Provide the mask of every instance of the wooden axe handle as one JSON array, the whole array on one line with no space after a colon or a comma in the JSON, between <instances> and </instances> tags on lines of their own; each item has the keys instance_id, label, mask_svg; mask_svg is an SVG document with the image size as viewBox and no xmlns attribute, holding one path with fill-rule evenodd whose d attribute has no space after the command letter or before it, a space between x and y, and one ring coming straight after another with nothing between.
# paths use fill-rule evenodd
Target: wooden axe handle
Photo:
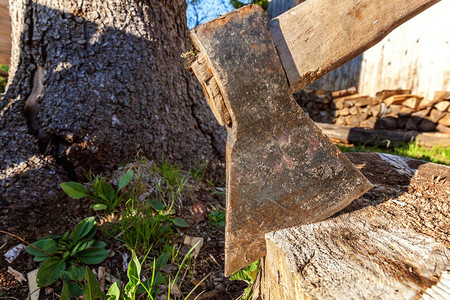
<instances>
[{"instance_id":1,"label":"wooden axe handle","mask_svg":"<svg viewBox=\"0 0 450 300\"><path fill-rule=\"evenodd\" d=\"M294 93L360 54L378 42L394 29L408 20L439 1L440 0L347 0L343 1L329 0L308 0L272 20L270 26L273 40L278 52L287 76L291 90Z\"/></svg>"}]
</instances>

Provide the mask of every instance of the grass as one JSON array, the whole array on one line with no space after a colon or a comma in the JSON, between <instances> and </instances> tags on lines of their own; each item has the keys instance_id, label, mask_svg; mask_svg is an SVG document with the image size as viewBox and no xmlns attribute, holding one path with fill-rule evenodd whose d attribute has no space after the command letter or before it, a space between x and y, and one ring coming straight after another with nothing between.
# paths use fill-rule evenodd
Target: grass
<instances>
[{"instance_id":1,"label":"grass","mask_svg":"<svg viewBox=\"0 0 450 300\"><path fill-rule=\"evenodd\" d=\"M136 162L123 166L113 173L108 181L112 187L120 187L123 180L124 174L132 174L128 186L116 194L124 195L122 200L117 206L114 213L103 212L101 231L110 239L116 240L115 244L123 245L141 259L143 278L152 278L156 276L158 284L147 291L143 290L141 292L147 293L147 299L152 299L157 294L170 295L170 289L181 287L182 283L194 275L192 265L192 260L189 254L192 250L186 255L180 253L181 245L179 241L179 229L189 225L181 218L183 199L189 197L189 191L196 188L200 181L204 179L206 164L198 163L187 172L163 158L160 163L155 163L144 158L140 158ZM161 261L172 267L170 268L158 267ZM139 285L144 288L144 283Z\"/></svg>"},{"instance_id":2,"label":"grass","mask_svg":"<svg viewBox=\"0 0 450 300\"><path fill-rule=\"evenodd\" d=\"M444 147L436 146L432 148L424 148L418 146L417 142L411 142L411 143L400 145L402 146L390 147L371 146L361 145L357 145L349 147L347 146L337 145L340 150L344 152L375 152L388 153L403 156L420 159L432 162L441 164L450 165L450 147Z\"/></svg>"}]
</instances>

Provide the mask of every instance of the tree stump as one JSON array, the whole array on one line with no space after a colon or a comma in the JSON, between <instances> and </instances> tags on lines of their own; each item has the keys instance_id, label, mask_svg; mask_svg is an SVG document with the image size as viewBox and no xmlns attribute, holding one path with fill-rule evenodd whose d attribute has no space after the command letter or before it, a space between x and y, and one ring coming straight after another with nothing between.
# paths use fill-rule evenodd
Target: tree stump
<instances>
[{"instance_id":1,"label":"tree stump","mask_svg":"<svg viewBox=\"0 0 450 300\"><path fill-rule=\"evenodd\" d=\"M373 189L357 200L336 216L321 222L273 232L266 235L267 255L263 261L259 279L259 298L264 299L419 299L450 299L450 261L450 214L449 210L450 186L450 167L388 154L370 153L354 153L347 156L374 185Z\"/></svg>"}]
</instances>

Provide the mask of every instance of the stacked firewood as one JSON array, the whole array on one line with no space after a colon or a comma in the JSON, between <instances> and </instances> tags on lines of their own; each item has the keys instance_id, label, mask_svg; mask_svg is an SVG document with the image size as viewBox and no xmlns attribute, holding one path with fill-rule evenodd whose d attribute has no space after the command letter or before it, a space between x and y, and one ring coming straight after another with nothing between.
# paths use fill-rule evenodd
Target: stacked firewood
<instances>
[{"instance_id":1,"label":"stacked firewood","mask_svg":"<svg viewBox=\"0 0 450 300\"><path fill-rule=\"evenodd\" d=\"M435 96L433 100L429 100L417 95L412 95L410 90L384 90L377 93L375 97L357 94L355 88L332 92L319 90L305 89L293 96L304 110L315 122L328 123L358 127L395 130L395 129L426 132L435 131L450 133L450 92L435 92Z\"/></svg>"}]
</instances>

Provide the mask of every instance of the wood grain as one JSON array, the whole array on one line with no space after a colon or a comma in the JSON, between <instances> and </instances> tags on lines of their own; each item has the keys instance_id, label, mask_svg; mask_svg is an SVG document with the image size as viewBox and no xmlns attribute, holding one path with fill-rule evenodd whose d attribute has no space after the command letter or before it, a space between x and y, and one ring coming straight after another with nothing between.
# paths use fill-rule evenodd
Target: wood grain
<instances>
[{"instance_id":1,"label":"wood grain","mask_svg":"<svg viewBox=\"0 0 450 300\"><path fill-rule=\"evenodd\" d=\"M351 161L362 168L362 172L374 183L374 189L356 201L340 215L318 223L277 231L266 235L267 253L261 275L261 299L417 299L423 294L429 295L428 299L449 299L448 279L449 259L448 219L449 207L445 198L450 184L449 180L450 172L449 167L393 155L376 153L355 153L347 155Z\"/></svg>"},{"instance_id":2,"label":"wood grain","mask_svg":"<svg viewBox=\"0 0 450 300\"><path fill-rule=\"evenodd\" d=\"M273 19L270 24L273 39L287 75L291 89L293 93L357 56L384 38L387 34L400 25L440 0L401 0L397 1L383 0L378 1L366 0L335 1L331 0L317 0L304 2L285 13Z\"/></svg>"}]
</instances>

